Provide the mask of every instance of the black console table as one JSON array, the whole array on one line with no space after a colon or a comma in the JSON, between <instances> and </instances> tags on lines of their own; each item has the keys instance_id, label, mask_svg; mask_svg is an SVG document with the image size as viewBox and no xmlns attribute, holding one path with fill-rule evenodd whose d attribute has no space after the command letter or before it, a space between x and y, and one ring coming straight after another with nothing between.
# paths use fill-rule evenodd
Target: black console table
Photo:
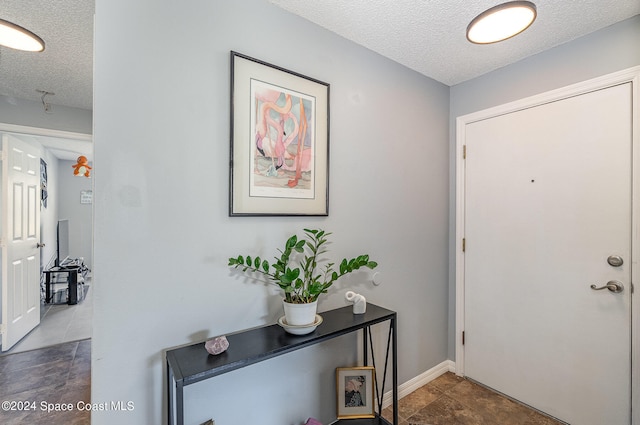
<instances>
[{"instance_id":1,"label":"black console table","mask_svg":"<svg viewBox=\"0 0 640 425\"><path fill-rule=\"evenodd\" d=\"M60 282L53 281L58 274L66 274L67 291L68 293L67 304L74 305L78 303L77 288L78 290L78 274L81 273L80 266L71 266L67 267L55 267L51 269L42 271L45 275L45 303L52 303L53 295L51 289L51 285Z\"/></svg>"},{"instance_id":2,"label":"black console table","mask_svg":"<svg viewBox=\"0 0 640 425\"><path fill-rule=\"evenodd\" d=\"M338 424L361 425L398 425L397 343L396 313L372 304L367 304L366 314L353 315L353 305L320 313L324 322L313 332L307 335L298 336L288 334L277 324L252 329L226 336L230 344L227 351L217 356L211 355L204 349L204 342L166 351L168 406L168 423L173 424L184 425L184 410L183 391L185 386L303 348L317 344L361 329L364 330L362 340L363 347L364 365L369 365L368 344L371 340L371 326L382 322L390 321L386 357L382 376L386 377L389 353L391 349L392 362L393 422L389 422L377 414L375 418L367 419L343 419L334 423ZM381 410L385 381L383 377L382 388L378 389L378 410ZM375 366L373 351L371 357Z\"/></svg>"}]
</instances>

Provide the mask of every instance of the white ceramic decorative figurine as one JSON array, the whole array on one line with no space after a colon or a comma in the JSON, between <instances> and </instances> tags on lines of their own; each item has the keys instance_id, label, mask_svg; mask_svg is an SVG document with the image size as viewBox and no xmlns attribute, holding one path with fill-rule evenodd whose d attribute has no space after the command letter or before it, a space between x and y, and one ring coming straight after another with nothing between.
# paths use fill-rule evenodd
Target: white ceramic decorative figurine
<instances>
[{"instance_id":1,"label":"white ceramic decorative figurine","mask_svg":"<svg viewBox=\"0 0 640 425\"><path fill-rule=\"evenodd\" d=\"M353 310L353 314L364 314L366 311L366 298L363 296L352 291L348 291L345 295L346 300L354 303Z\"/></svg>"}]
</instances>

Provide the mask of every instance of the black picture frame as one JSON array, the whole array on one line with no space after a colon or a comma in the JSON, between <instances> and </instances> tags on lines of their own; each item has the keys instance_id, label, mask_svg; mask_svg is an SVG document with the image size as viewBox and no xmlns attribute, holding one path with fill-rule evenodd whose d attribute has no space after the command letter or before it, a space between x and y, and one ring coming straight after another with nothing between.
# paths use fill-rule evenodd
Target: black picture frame
<instances>
[{"instance_id":1,"label":"black picture frame","mask_svg":"<svg viewBox=\"0 0 640 425\"><path fill-rule=\"evenodd\" d=\"M329 200L329 84L315 79L239 53L231 51L230 136L230 165L229 216L328 216Z\"/></svg>"},{"instance_id":2,"label":"black picture frame","mask_svg":"<svg viewBox=\"0 0 640 425\"><path fill-rule=\"evenodd\" d=\"M47 184L48 180L47 169L47 164L41 157L40 162L40 168L41 190L41 206L46 209L48 201L48 193Z\"/></svg>"}]
</instances>

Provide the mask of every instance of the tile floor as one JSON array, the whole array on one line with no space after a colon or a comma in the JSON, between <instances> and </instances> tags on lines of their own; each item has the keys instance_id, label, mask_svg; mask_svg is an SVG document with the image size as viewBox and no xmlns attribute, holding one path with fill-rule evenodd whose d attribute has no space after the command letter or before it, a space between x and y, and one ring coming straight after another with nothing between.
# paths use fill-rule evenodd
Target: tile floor
<instances>
[{"instance_id":1,"label":"tile floor","mask_svg":"<svg viewBox=\"0 0 640 425\"><path fill-rule=\"evenodd\" d=\"M59 304L45 304L41 306L41 323L13 347L9 350L2 353L2 355L11 354L32 350L67 342L91 338L92 334L92 324L93 308L91 282L89 278L86 285L87 289L85 299L75 305Z\"/></svg>"},{"instance_id":2,"label":"tile floor","mask_svg":"<svg viewBox=\"0 0 640 425\"><path fill-rule=\"evenodd\" d=\"M19 407L17 403L30 402L27 406L30 410L10 410L0 409L0 424L5 425L85 425L90 424L90 412L78 410L78 402L90 403L91 367L91 344L93 307L91 298L92 290L87 290L85 299L76 305L54 304L41 306L41 323L13 347L0 355L0 401L14 403L13 408ZM49 404L71 403L73 410L65 412L46 412Z\"/></svg>"},{"instance_id":3,"label":"tile floor","mask_svg":"<svg viewBox=\"0 0 640 425\"><path fill-rule=\"evenodd\" d=\"M446 373L398 401L399 425L559 425L563 423L543 415L527 407L502 396L470 381L459 377L452 373ZM392 407L383 410L383 415L387 420L392 421Z\"/></svg>"},{"instance_id":4,"label":"tile floor","mask_svg":"<svg viewBox=\"0 0 640 425\"><path fill-rule=\"evenodd\" d=\"M0 399L3 403L0 413L0 424L7 425L85 425L90 424L90 412L82 408L82 404L90 402L91 366L91 340L64 343L45 348L0 357ZM47 409L55 406L70 405L72 409L65 411L55 411L47 412Z\"/></svg>"}]
</instances>

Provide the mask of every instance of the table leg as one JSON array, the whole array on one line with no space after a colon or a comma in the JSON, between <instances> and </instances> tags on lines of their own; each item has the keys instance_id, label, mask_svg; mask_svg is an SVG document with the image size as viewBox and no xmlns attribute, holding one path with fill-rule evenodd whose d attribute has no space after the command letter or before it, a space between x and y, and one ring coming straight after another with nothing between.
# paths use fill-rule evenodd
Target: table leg
<instances>
[{"instance_id":1,"label":"table leg","mask_svg":"<svg viewBox=\"0 0 640 425\"><path fill-rule=\"evenodd\" d=\"M398 379L397 356L397 327L396 318L395 316L390 320L390 325L393 330L392 343L392 355L393 357L392 366L393 398L393 424L398 425Z\"/></svg>"},{"instance_id":2,"label":"table leg","mask_svg":"<svg viewBox=\"0 0 640 425\"><path fill-rule=\"evenodd\" d=\"M167 405L168 409L168 425L174 425L174 410L173 406L174 400L174 377L173 372L167 361L167 395L168 401Z\"/></svg>"},{"instance_id":3,"label":"table leg","mask_svg":"<svg viewBox=\"0 0 640 425\"><path fill-rule=\"evenodd\" d=\"M52 299L51 290L51 273L45 273L46 278L45 279L45 292L46 290L45 299L45 303L51 303Z\"/></svg>"},{"instance_id":4,"label":"table leg","mask_svg":"<svg viewBox=\"0 0 640 425\"><path fill-rule=\"evenodd\" d=\"M184 406L183 389L183 385L181 381L176 384L176 403L177 425L184 425Z\"/></svg>"},{"instance_id":5,"label":"table leg","mask_svg":"<svg viewBox=\"0 0 640 425\"><path fill-rule=\"evenodd\" d=\"M77 304L77 270L70 270L68 273L68 304L73 305Z\"/></svg>"}]
</instances>

